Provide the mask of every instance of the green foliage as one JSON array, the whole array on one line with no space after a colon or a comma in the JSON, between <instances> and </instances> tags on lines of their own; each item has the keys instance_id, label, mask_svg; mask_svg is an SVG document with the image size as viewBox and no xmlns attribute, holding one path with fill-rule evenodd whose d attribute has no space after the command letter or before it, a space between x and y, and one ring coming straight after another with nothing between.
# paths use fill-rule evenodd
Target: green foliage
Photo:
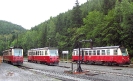
<instances>
[{"instance_id":1,"label":"green foliage","mask_svg":"<svg viewBox=\"0 0 133 81\"><path fill-rule=\"evenodd\" d=\"M21 26L11 23L6 21L0 20L0 35L10 34L14 32L17 32L21 30L21 31L25 31L25 29Z\"/></svg>"},{"instance_id":2,"label":"green foliage","mask_svg":"<svg viewBox=\"0 0 133 81\"><path fill-rule=\"evenodd\" d=\"M132 52L133 46L133 1L131 0L88 0L87 2L81 5L78 5L74 6L72 10L68 10L67 12L63 13L61 13L55 17L50 17L50 19L46 21L43 22L24 33L18 35L18 41L16 38L16 34L9 34L3 37L1 35L5 33L2 30L0 36L0 45L4 46L0 48L0 49L4 49L6 45L6 44L13 45L17 44L17 40L19 45L20 45L24 48L25 56L28 49L33 48L44 47L48 46L55 47L59 48L59 52L61 55L61 51L65 50L69 50L71 52L73 48L77 48L78 46L78 41L85 39L87 40L92 38L93 42L94 47L95 46L99 46L118 45L123 45L128 48L128 49L130 56L133 56L133 50ZM91 45L88 43L83 43L82 46L84 47L88 47ZM8 39L15 40L12 42L13 41L3 42L6 40L5 37Z\"/></svg>"},{"instance_id":3,"label":"green foliage","mask_svg":"<svg viewBox=\"0 0 133 81\"><path fill-rule=\"evenodd\" d=\"M0 54L2 54L2 51L10 47L11 46L11 42L16 38L17 38L17 34L21 34L22 32L27 31L22 27L20 26L6 21L0 20ZM16 45L15 43L14 45Z\"/></svg>"}]
</instances>

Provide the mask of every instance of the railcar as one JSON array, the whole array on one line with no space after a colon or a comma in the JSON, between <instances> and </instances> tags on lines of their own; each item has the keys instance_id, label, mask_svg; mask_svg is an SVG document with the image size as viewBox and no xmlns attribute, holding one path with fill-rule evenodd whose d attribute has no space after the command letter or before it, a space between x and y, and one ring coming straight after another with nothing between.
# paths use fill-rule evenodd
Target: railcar
<instances>
[{"instance_id":1,"label":"railcar","mask_svg":"<svg viewBox=\"0 0 133 81\"><path fill-rule=\"evenodd\" d=\"M95 64L110 65L123 65L130 64L130 61L127 49L123 47L117 46L107 46L105 47L101 47L85 48L80 48L80 56L79 53L79 47L78 49L74 49L72 53L72 61L74 62L78 62L79 60L83 62L83 63L90 64Z\"/></svg>"},{"instance_id":2,"label":"railcar","mask_svg":"<svg viewBox=\"0 0 133 81\"><path fill-rule=\"evenodd\" d=\"M22 65L23 63L23 51L22 47L11 47L8 49L3 51L3 62L9 63L15 65Z\"/></svg>"},{"instance_id":3,"label":"railcar","mask_svg":"<svg viewBox=\"0 0 133 81\"><path fill-rule=\"evenodd\" d=\"M28 52L28 62L42 63L44 64L51 65L58 65L59 61L59 58L58 49L56 48L51 47L53 48L50 47L43 47L45 48L41 48L29 49Z\"/></svg>"}]
</instances>

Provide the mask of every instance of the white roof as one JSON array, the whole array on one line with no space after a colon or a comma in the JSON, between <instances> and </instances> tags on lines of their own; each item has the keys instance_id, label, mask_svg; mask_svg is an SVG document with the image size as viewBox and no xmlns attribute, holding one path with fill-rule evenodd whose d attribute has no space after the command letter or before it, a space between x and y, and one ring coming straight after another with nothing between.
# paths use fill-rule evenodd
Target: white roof
<instances>
[{"instance_id":1,"label":"white roof","mask_svg":"<svg viewBox=\"0 0 133 81\"><path fill-rule=\"evenodd\" d=\"M113 49L121 47L119 46L107 46L103 47L99 47L87 48L80 48L80 50L86 50L93 49L91 50L100 49ZM79 48L75 49L72 49L76 51L77 50L79 50Z\"/></svg>"}]
</instances>

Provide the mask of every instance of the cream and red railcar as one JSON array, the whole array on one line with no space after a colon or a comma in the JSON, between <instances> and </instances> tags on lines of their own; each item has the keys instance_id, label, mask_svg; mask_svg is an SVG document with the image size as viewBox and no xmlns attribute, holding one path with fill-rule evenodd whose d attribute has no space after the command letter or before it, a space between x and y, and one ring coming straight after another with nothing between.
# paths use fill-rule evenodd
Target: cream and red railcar
<instances>
[{"instance_id":1,"label":"cream and red railcar","mask_svg":"<svg viewBox=\"0 0 133 81\"><path fill-rule=\"evenodd\" d=\"M12 63L10 64L17 65L22 65L23 63L23 49L20 47L12 47L7 50L3 51L3 62Z\"/></svg>"},{"instance_id":2,"label":"cream and red railcar","mask_svg":"<svg viewBox=\"0 0 133 81\"><path fill-rule=\"evenodd\" d=\"M54 48L46 47L42 48L40 48L32 49L28 50L28 62L42 63L50 65L58 65L59 61L59 58L58 49Z\"/></svg>"},{"instance_id":3,"label":"cream and red railcar","mask_svg":"<svg viewBox=\"0 0 133 81\"><path fill-rule=\"evenodd\" d=\"M79 49L74 49L72 55L72 59L73 63L75 61L77 62L79 59L83 62L87 64L99 64L114 65L121 65L130 64L130 61L127 49L123 47L115 46L107 46L105 47L101 47L85 48L81 48L80 51L80 58L79 55Z\"/></svg>"}]
</instances>

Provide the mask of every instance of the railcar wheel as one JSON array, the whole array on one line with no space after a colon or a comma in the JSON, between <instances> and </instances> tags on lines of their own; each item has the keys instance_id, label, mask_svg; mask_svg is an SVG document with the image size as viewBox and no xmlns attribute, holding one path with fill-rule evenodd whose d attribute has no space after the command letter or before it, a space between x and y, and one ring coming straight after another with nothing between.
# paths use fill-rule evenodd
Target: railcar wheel
<instances>
[{"instance_id":1,"label":"railcar wheel","mask_svg":"<svg viewBox=\"0 0 133 81\"><path fill-rule=\"evenodd\" d=\"M2 61L5 62L5 60Z\"/></svg>"},{"instance_id":2,"label":"railcar wheel","mask_svg":"<svg viewBox=\"0 0 133 81\"><path fill-rule=\"evenodd\" d=\"M78 63L78 61L74 61L77 63Z\"/></svg>"},{"instance_id":3,"label":"railcar wheel","mask_svg":"<svg viewBox=\"0 0 133 81\"><path fill-rule=\"evenodd\" d=\"M122 64L118 64L118 66L122 67L124 65Z\"/></svg>"},{"instance_id":4,"label":"railcar wheel","mask_svg":"<svg viewBox=\"0 0 133 81\"><path fill-rule=\"evenodd\" d=\"M89 64L91 65L95 63L92 61L88 61L88 65Z\"/></svg>"},{"instance_id":5,"label":"railcar wheel","mask_svg":"<svg viewBox=\"0 0 133 81\"><path fill-rule=\"evenodd\" d=\"M112 66L112 63L110 62L108 62L108 66Z\"/></svg>"},{"instance_id":6,"label":"railcar wheel","mask_svg":"<svg viewBox=\"0 0 133 81\"><path fill-rule=\"evenodd\" d=\"M86 64L88 64L88 61L83 62Z\"/></svg>"},{"instance_id":7,"label":"railcar wheel","mask_svg":"<svg viewBox=\"0 0 133 81\"><path fill-rule=\"evenodd\" d=\"M37 64L40 64L40 61L37 61Z\"/></svg>"}]
</instances>

